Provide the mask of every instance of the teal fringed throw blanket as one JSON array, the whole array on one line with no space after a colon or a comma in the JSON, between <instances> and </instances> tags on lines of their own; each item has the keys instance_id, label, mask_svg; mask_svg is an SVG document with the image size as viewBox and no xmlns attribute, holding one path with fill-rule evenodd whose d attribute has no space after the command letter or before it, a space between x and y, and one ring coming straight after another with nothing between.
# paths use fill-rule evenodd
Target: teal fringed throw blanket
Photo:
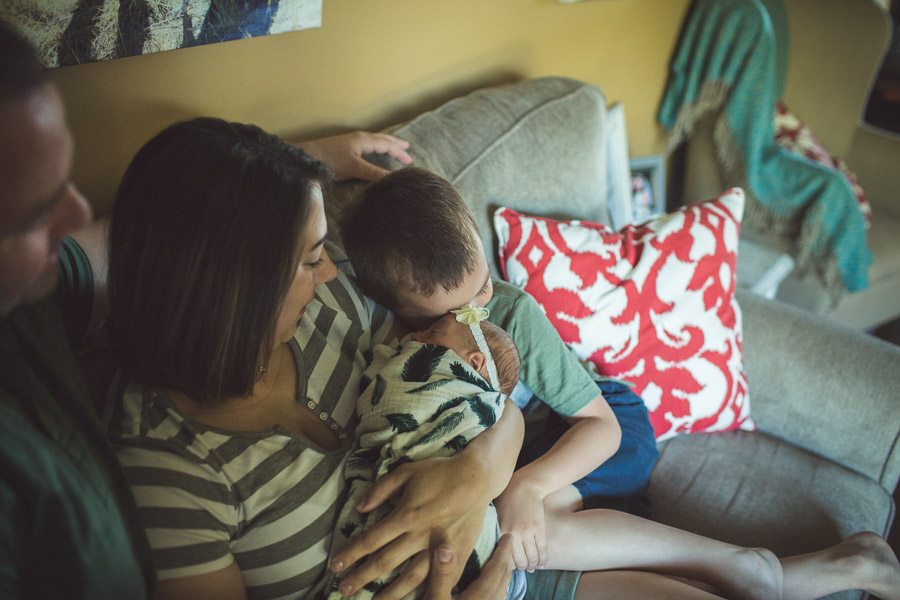
<instances>
[{"instance_id":1,"label":"teal fringed throw blanket","mask_svg":"<svg viewBox=\"0 0 900 600\"><path fill-rule=\"evenodd\" d=\"M365 372L361 384L365 388L357 403L357 446L348 458L343 474L350 484L349 496L339 515L331 549L332 556L350 540L385 517L394 507L390 503L364 515L353 508L363 497L373 482L405 463L432 457L451 456L462 450L470 440L494 424L503 412L503 396L454 352L441 346L418 343L405 338L400 349L382 345L375 346L372 363ZM500 536L495 508L488 506L482 532L466 564L460 582L463 588L480 574L481 566L491 554ZM353 595L354 599L369 599L391 582L401 571L397 568ZM336 591L340 581L332 577L323 591L311 597L339 600L343 597ZM406 596L408 600L419 597L423 589Z\"/></svg>"},{"instance_id":2,"label":"teal fringed throw blanket","mask_svg":"<svg viewBox=\"0 0 900 600\"><path fill-rule=\"evenodd\" d=\"M754 230L789 236L796 241L798 269L802 272L814 267L835 301L845 291L859 291L868 287L868 269L873 259L865 241L865 223L852 189L840 173L784 150L775 143L773 122L775 101L780 94L786 48L781 48L781 60L776 45L786 43L778 34L787 31L786 16L780 0L695 0L682 26L681 38L671 61L669 78L658 115L659 120L670 132L670 150L686 139L704 116L718 113L713 132L718 159L730 184L743 186L748 193L744 224Z\"/></svg>"}]
</instances>

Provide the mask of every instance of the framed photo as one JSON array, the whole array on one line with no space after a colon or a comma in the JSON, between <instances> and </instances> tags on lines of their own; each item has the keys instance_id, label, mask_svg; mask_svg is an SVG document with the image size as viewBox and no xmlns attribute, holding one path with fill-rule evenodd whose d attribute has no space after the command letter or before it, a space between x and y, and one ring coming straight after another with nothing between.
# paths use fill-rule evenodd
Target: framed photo
<instances>
[{"instance_id":1,"label":"framed photo","mask_svg":"<svg viewBox=\"0 0 900 600\"><path fill-rule=\"evenodd\" d=\"M631 175L632 208L634 222L642 222L649 218L666 212L665 193L665 155L654 155L645 157L632 158L629 163Z\"/></svg>"}]
</instances>

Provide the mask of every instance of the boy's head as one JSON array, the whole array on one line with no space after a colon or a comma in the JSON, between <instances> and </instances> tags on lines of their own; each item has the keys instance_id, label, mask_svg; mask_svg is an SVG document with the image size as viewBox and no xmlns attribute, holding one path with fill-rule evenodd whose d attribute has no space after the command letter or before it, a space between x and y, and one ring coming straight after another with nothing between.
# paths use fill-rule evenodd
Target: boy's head
<instances>
[{"instance_id":1,"label":"boy's head","mask_svg":"<svg viewBox=\"0 0 900 600\"><path fill-rule=\"evenodd\" d=\"M470 326L459 321L454 314L447 314L436 321L428 328L413 334L412 339L418 342L443 346L452 350L467 362L488 381L487 357L479 350ZM509 397L519 378L520 358L516 347L510 336L501 328L487 321L482 321L479 325L483 333L497 370L501 392Z\"/></svg>"},{"instance_id":2,"label":"boy's head","mask_svg":"<svg viewBox=\"0 0 900 600\"><path fill-rule=\"evenodd\" d=\"M474 217L459 193L449 182L423 169L409 167L391 173L368 187L358 202L345 213L341 227L344 245L364 292L396 313L414 328L422 328L453 309L469 304L484 305L492 295L490 274Z\"/></svg>"}]
</instances>

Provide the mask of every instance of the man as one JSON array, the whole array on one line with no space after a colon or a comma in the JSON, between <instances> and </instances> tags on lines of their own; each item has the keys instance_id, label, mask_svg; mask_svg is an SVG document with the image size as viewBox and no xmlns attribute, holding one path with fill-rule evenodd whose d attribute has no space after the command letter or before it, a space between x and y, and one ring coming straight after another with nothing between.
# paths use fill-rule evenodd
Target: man
<instances>
[{"instance_id":1,"label":"man","mask_svg":"<svg viewBox=\"0 0 900 600\"><path fill-rule=\"evenodd\" d=\"M91 221L91 209L70 180L73 144L59 95L28 43L0 22L0 440L0 515L0 598L152 598L155 579L146 538L136 520L133 500L106 439L71 348L88 329L95 303L95 287L102 292L103 224ZM389 136L356 133L305 144L307 150L331 164L339 178L374 178L381 174L360 157L369 152L386 152L407 163L406 143ZM451 547L442 543L433 554L429 598L448 599L458 561ZM507 542L506 555L498 557L466 598L505 597Z\"/></svg>"}]
</instances>

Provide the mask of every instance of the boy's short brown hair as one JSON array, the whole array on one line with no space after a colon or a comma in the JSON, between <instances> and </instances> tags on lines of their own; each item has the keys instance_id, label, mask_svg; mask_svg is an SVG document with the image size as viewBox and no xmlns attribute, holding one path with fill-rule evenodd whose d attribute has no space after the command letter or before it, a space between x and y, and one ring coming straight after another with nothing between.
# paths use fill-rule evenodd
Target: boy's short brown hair
<instances>
[{"instance_id":1,"label":"boy's short brown hair","mask_svg":"<svg viewBox=\"0 0 900 600\"><path fill-rule=\"evenodd\" d=\"M478 229L471 211L456 189L444 179L424 169L409 166L393 172L367 187L357 202L345 211L341 224L343 243L364 293L390 309L398 305L397 290L403 290L428 296L440 288L449 291L457 289L474 270L477 257ZM420 211L428 211L429 218L422 218Z\"/></svg>"}]
</instances>

